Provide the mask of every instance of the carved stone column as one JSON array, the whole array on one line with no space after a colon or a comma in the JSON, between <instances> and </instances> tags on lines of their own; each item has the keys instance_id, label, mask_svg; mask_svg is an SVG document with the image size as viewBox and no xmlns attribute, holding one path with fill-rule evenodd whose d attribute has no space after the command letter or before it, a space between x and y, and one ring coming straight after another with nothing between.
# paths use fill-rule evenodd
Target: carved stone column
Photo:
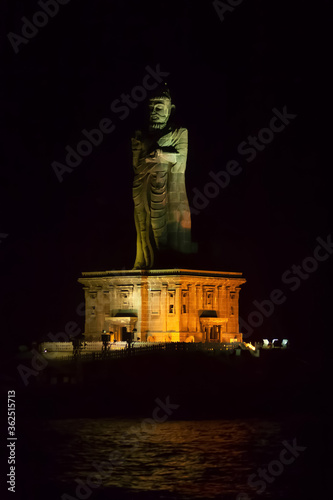
<instances>
[{"instance_id":1,"label":"carved stone column","mask_svg":"<svg viewBox=\"0 0 333 500\"><path fill-rule=\"evenodd\" d=\"M230 324L230 287L228 284L225 288L225 310L226 314L224 315L228 318L228 322L226 326L226 332L229 332Z\"/></svg>"},{"instance_id":2,"label":"carved stone column","mask_svg":"<svg viewBox=\"0 0 333 500\"><path fill-rule=\"evenodd\" d=\"M228 323L229 327L229 333L239 333L237 332L236 331L236 320L235 311L236 297L236 293L234 288L231 288L229 292L229 319Z\"/></svg>"},{"instance_id":3,"label":"carved stone column","mask_svg":"<svg viewBox=\"0 0 333 500\"><path fill-rule=\"evenodd\" d=\"M195 332L196 330L196 321L198 314L197 316L196 309L196 297L194 288L193 284L188 284L188 319L187 323L188 331L191 332Z\"/></svg>"},{"instance_id":4,"label":"carved stone column","mask_svg":"<svg viewBox=\"0 0 333 500\"><path fill-rule=\"evenodd\" d=\"M235 290L235 298L234 303L235 301L234 309L235 323L236 333L239 333L239 299L240 287L236 287Z\"/></svg>"},{"instance_id":5,"label":"carved stone column","mask_svg":"<svg viewBox=\"0 0 333 500\"><path fill-rule=\"evenodd\" d=\"M219 317L223 317L222 306L222 285L218 285L217 288L217 316Z\"/></svg>"},{"instance_id":6,"label":"carved stone column","mask_svg":"<svg viewBox=\"0 0 333 500\"><path fill-rule=\"evenodd\" d=\"M201 332L201 327L199 315L199 309L201 309L200 304L202 290L201 292L201 286L202 285L198 284L195 286L196 300L196 332Z\"/></svg>"},{"instance_id":7,"label":"carved stone column","mask_svg":"<svg viewBox=\"0 0 333 500\"><path fill-rule=\"evenodd\" d=\"M89 287L87 286L83 286L84 293L85 299L85 323L84 332L87 334L91 332L90 317L90 315L88 311L89 305Z\"/></svg>"},{"instance_id":8,"label":"carved stone column","mask_svg":"<svg viewBox=\"0 0 333 500\"><path fill-rule=\"evenodd\" d=\"M167 329L167 324L168 304L168 284L166 283L162 283L161 307L162 323L162 329L165 333L166 335Z\"/></svg>"},{"instance_id":9,"label":"carved stone column","mask_svg":"<svg viewBox=\"0 0 333 500\"><path fill-rule=\"evenodd\" d=\"M180 340L181 324L181 283L177 283L173 286L175 286L175 305L177 321L177 325L179 337Z\"/></svg>"},{"instance_id":10,"label":"carved stone column","mask_svg":"<svg viewBox=\"0 0 333 500\"><path fill-rule=\"evenodd\" d=\"M217 293L218 293L216 284L215 286L214 284L213 289L213 311L214 309L217 313L218 316L218 298Z\"/></svg>"},{"instance_id":11,"label":"carved stone column","mask_svg":"<svg viewBox=\"0 0 333 500\"><path fill-rule=\"evenodd\" d=\"M141 332L141 340L146 342L147 338L147 333L149 329L149 314L148 291L148 280L146 277L142 277L141 282L138 286L138 290L140 291L141 307L141 326L140 324Z\"/></svg>"}]
</instances>

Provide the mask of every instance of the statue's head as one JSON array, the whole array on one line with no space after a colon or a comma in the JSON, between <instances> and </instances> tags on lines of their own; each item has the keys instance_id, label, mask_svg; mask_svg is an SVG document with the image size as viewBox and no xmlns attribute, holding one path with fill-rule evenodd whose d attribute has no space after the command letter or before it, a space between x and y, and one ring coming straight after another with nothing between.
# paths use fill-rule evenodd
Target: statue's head
<instances>
[{"instance_id":1,"label":"statue's head","mask_svg":"<svg viewBox=\"0 0 333 500\"><path fill-rule=\"evenodd\" d=\"M169 90L166 86L162 88L157 90L149 99L149 124L152 129L163 129L166 125L170 117L172 111L175 107L172 103L170 94Z\"/></svg>"}]
</instances>

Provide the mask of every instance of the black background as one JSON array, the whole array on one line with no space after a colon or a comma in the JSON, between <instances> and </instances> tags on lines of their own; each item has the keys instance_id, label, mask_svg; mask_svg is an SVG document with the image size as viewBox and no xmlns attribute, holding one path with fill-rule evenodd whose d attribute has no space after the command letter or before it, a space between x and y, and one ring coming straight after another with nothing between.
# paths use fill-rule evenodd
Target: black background
<instances>
[{"instance_id":1,"label":"black background","mask_svg":"<svg viewBox=\"0 0 333 500\"><path fill-rule=\"evenodd\" d=\"M1 342L12 348L63 330L68 321L76 321L83 330L83 316L76 313L84 294L77 280L82 271L132 269L135 256L135 234L131 188L132 175L129 146L131 133L140 122L146 100L123 121L110 110L111 102L141 83L148 65L170 73L167 79L176 106L178 122L189 129L189 151L186 180L189 200L192 205L194 187L203 191L211 170L218 173L230 159L237 159L244 170L199 214L192 217L193 237L199 243L198 268L227 271L242 271L247 281L241 291L240 310L244 320L254 310L253 301L267 299L274 288L283 290L287 298L251 337L251 341L266 338L289 338L295 343L324 345L330 329L330 285L333 257L319 264L319 268L293 292L280 280L283 273L313 254L318 235L325 240L330 233L329 214L331 184L328 176L330 131L329 104L330 29L329 2L245 0L221 21L211 1L161 1L154 3L131 1L73 0L59 8L59 13L15 54L7 36L10 31L21 35L22 15L30 19L40 8L36 1L2 0L1 35L1 193L0 232L9 236L0 240L1 298ZM81 130L95 128L104 116L113 119L117 128L60 184L50 164L55 160L64 163L67 145L74 147L83 138ZM273 108L284 108L298 117L249 163L236 152L239 144L269 124Z\"/></svg>"}]
</instances>

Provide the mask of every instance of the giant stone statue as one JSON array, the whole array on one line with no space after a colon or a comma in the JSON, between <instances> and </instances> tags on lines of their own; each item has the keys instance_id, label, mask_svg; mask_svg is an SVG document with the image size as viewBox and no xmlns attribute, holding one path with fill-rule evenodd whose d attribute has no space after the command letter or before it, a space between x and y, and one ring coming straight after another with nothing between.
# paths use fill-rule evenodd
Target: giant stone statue
<instances>
[{"instance_id":1,"label":"giant stone statue","mask_svg":"<svg viewBox=\"0 0 333 500\"><path fill-rule=\"evenodd\" d=\"M132 140L132 151L134 174L133 189L134 213L137 236L137 245L134 269L151 269L154 264L154 254L161 252L191 253L196 251L196 245L191 240L191 219L185 184L185 174L188 145L188 129L175 127L171 124L170 116L175 107L172 103L169 91L165 86L149 98L149 123L146 129L136 131Z\"/></svg>"}]
</instances>

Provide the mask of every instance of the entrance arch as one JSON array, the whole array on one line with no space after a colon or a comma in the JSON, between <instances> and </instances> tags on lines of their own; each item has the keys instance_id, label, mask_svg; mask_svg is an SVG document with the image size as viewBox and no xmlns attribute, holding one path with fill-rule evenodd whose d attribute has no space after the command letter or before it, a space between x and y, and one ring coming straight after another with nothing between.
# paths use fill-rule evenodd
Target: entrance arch
<instances>
[{"instance_id":1,"label":"entrance arch","mask_svg":"<svg viewBox=\"0 0 333 500\"><path fill-rule=\"evenodd\" d=\"M194 336L188 336L185 340L185 342L189 343L194 342L195 342Z\"/></svg>"}]
</instances>

